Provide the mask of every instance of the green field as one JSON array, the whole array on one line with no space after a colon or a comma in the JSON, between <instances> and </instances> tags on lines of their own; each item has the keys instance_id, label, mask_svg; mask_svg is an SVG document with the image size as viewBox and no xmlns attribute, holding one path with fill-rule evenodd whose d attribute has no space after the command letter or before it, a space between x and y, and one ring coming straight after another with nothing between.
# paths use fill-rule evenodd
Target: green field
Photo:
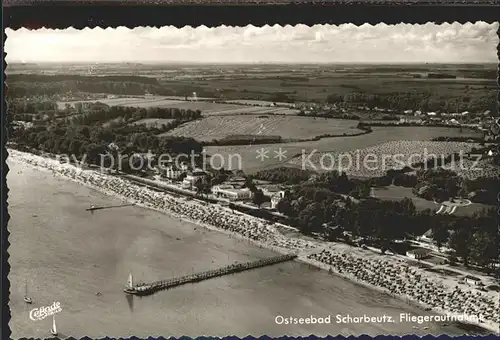
<instances>
[{"instance_id":1,"label":"green field","mask_svg":"<svg viewBox=\"0 0 500 340\"><path fill-rule=\"evenodd\" d=\"M372 188L371 196L382 200L399 201L406 197L411 199L418 210L422 210L429 209L436 212L440 206L432 201L426 200L422 198L415 196L412 191L412 188L391 185L386 187L380 187ZM485 209L492 208L489 205L474 203L467 206L458 207L453 214L457 216L469 216L476 212L480 212Z\"/></svg>"},{"instance_id":2,"label":"green field","mask_svg":"<svg viewBox=\"0 0 500 340\"><path fill-rule=\"evenodd\" d=\"M274 116L241 115L237 116L211 116L198 120L187 123L164 134L167 135L192 137L200 141L209 141L235 135L251 135L274 136L280 136L284 139L308 139L325 134L336 135L349 135L358 134L363 131L356 128L358 121L291 116L287 117L283 116Z\"/></svg>"},{"instance_id":3,"label":"green field","mask_svg":"<svg viewBox=\"0 0 500 340\"><path fill-rule=\"evenodd\" d=\"M73 106L77 103L81 102L82 103L86 102L91 103L100 102L106 104L110 106L119 106L142 107L156 107L168 105L173 105L181 103L184 101L176 100L168 100L163 97L157 97L157 96L150 98L141 97L137 96L137 97L110 98L106 98L93 100L71 101L63 101L57 102L58 108L62 110L65 108L66 104Z\"/></svg>"},{"instance_id":4,"label":"green field","mask_svg":"<svg viewBox=\"0 0 500 340\"><path fill-rule=\"evenodd\" d=\"M331 167L344 171L350 176L361 177L382 177L389 169L398 169L433 158L437 160L444 160L449 155L462 152L464 155L477 145L476 144L461 142L443 142L412 140L398 140L378 144L374 146L369 147L346 152L331 152L323 153L319 152L308 158L314 166L320 167L323 163L327 170ZM302 166L302 160L300 156L291 160L290 163L296 166ZM457 159L457 164L453 167L457 169L460 165Z\"/></svg>"},{"instance_id":5,"label":"green field","mask_svg":"<svg viewBox=\"0 0 500 340\"><path fill-rule=\"evenodd\" d=\"M201 110L203 115L234 115L238 114L245 115L271 114L284 115L293 115L298 113L298 110L285 107L269 107L253 106L241 104L235 104L217 103L210 101L191 101L171 99L167 99L167 97L156 96L151 98L140 97L115 98L84 101L62 101L57 103L60 110L65 108L67 104L71 106L79 102L100 102L112 106L123 106L143 108L157 107L162 108L175 108L189 110Z\"/></svg>"},{"instance_id":6,"label":"green field","mask_svg":"<svg viewBox=\"0 0 500 340\"><path fill-rule=\"evenodd\" d=\"M347 137L342 137L324 138L317 141L260 145L224 146L210 146L205 148L208 155L218 154L217 158L223 158L228 163L227 159L232 159L241 158L241 169L248 173L254 173L261 170L278 166L285 165L289 162L292 157L299 157L303 154L307 157L309 153L315 150L318 152L344 152L353 151L377 145L386 142L402 140L414 140L429 141L433 138L440 136L477 136L478 132L468 131L461 132L457 129L436 127L374 127L372 133L357 136ZM259 150L268 150L268 157L263 159L257 158ZM276 154L280 149L285 152L286 159L279 159ZM233 169L237 163L233 162ZM287 164L291 166L297 165Z\"/></svg>"}]
</instances>

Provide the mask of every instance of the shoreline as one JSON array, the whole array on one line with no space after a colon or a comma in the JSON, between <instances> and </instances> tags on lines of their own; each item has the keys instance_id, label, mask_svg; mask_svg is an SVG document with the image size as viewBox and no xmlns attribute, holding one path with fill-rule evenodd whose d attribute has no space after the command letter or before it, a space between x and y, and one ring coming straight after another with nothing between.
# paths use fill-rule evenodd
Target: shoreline
<instances>
[{"instance_id":1,"label":"shoreline","mask_svg":"<svg viewBox=\"0 0 500 340\"><path fill-rule=\"evenodd\" d=\"M167 193L153 193L149 189L120 178L91 170L83 170L69 164L63 164L51 159L15 150L8 149L10 159L50 172L56 176L71 180L109 196L132 202L138 206L170 215L182 221L200 226L212 231L216 231L232 237L281 254L295 253L299 255L298 261L329 272L352 282L383 293L424 309L430 307L422 301L410 297L397 294L389 289L361 280L351 273L337 270L325 262L310 257L328 250L343 255L339 250L344 250L350 257L354 253L359 259L363 256L358 249L342 244L317 241L311 241L285 236L278 232L273 224L255 217L244 214L216 204L203 203L171 195ZM466 321L461 324L472 324L492 332L492 334L498 334L498 324L487 319L484 323ZM441 308L433 307L432 311L439 314L451 315L462 315ZM309 252L303 255L298 252ZM376 256L387 260L387 257ZM364 261L372 261L365 258Z\"/></svg>"},{"instance_id":2,"label":"shoreline","mask_svg":"<svg viewBox=\"0 0 500 340\"><path fill-rule=\"evenodd\" d=\"M429 312L433 312L440 315L458 318L464 316L463 314L453 313L446 310L440 310L437 308L433 308L408 296L399 295L386 288L377 286L358 279L353 275L338 272L331 266L320 261L304 257L299 256L296 261L319 268L351 282L358 285L380 293L386 294L393 298L400 300L410 305ZM454 323L461 324L465 326L474 326L491 332L490 334L494 335L498 334L498 328L493 325L489 325L481 323L462 321L450 321L450 323ZM430 311L426 309L430 307Z\"/></svg>"}]
</instances>

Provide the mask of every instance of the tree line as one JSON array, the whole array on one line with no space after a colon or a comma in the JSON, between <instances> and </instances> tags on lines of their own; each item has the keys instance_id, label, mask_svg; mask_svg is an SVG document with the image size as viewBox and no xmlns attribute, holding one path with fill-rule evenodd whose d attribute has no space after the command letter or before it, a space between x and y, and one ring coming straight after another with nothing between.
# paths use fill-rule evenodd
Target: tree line
<instances>
[{"instance_id":1,"label":"tree line","mask_svg":"<svg viewBox=\"0 0 500 340\"><path fill-rule=\"evenodd\" d=\"M72 116L70 120L72 124L83 125L91 125L100 122L106 122L121 117L128 122L136 121L142 119L149 118L172 119L184 122L201 118L201 111L188 109L187 110L176 108L157 108L159 107L142 108L115 106L110 107L98 107L91 111Z\"/></svg>"},{"instance_id":2,"label":"tree line","mask_svg":"<svg viewBox=\"0 0 500 340\"><path fill-rule=\"evenodd\" d=\"M437 97L433 94L429 92L396 92L384 94L379 94L359 92L353 92L345 94L331 94L326 99L326 103L350 106L366 106L372 109L376 107L389 109L397 111L410 110L418 110L426 112L432 111L451 112L461 112L465 111L482 112L489 110L496 113L496 97L493 90L481 91L467 92L467 94L461 97L453 97L449 96L443 97Z\"/></svg>"},{"instance_id":3,"label":"tree line","mask_svg":"<svg viewBox=\"0 0 500 340\"><path fill-rule=\"evenodd\" d=\"M279 167L272 169L259 171L253 175L254 178L260 180L268 181L272 183L277 183L290 185L294 185L302 183L306 181L311 177L312 173L311 171L297 168L289 167Z\"/></svg>"},{"instance_id":4,"label":"tree line","mask_svg":"<svg viewBox=\"0 0 500 340\"><path fill-rule=\"evenodd\" d=\"M51 97L59 94L85 92L90 93L106 93L120 95L143 95L147 92L153 94L168 96L176 94L176 92L168 88L161 85L156 82L148 83L133 81L103 80L98 77L89 79L83 79L79 80L73 79L62 80L49 82L49 81L40 82L24 80L22 81L12 81L9 76L10 81L5 94L10 98L19 98L37 96Z\"/></svg>"},{"instance_id":5,"label":"tree line","mask_svg":"<svg viewBox=\"0 0 500 340\"><path fill-rule=\"evenodd\" d=\"M121 155L131 155L137 153L145 153L149 151L155 154L163 154L167 153L173 156L180 154L192 154L201 155L202 145L192 138L176 137L163 137L157 135L175 127L184 122L201 116L200 111L155 108L145 109L122 107L110 107L108 108L101 108L63 120L48 120L29 128L19 127L15 129L9 123L9 134L10 140L20 146L57 154L71 154L79 159L85 155L88 163L100 165L101 154L107 154L109 144L114 143L120 151ZM174 120L159 127L149 127L139 124L129 124L133 121L143 118L170 118ZM118 118L109 125L101 124L114 118Z\"/></svg>"},{"instance_id":6,"label":"tree line","mask_svg":"<svg viewBox=\"0 0 500 340\"><path fill-rule=\"evenodd\" d=\"M124 81L129 82L133 82L145 84L151 84L153 85L158 84L158 80L152 77L138 76L129 75L109 76L88 76L67 74L61 75L51 75L29 74L13 74L9 76L9 82L23 82L42 83L46 83L66 81L85 81L90 82L109 81L122 82Z\"/></svg>"},{"instance_id":7,"label":"tree line","mask_svg":"<svg viewBox=\"0 0 500 340\"><path fill-rule=\"evenodd\" d=\"M495 250L498 254L498 236L495 222L496 212L494 208L470 216L436 215L430 209L418 211L410 198L405 198L399 201L386 201L370 198L366 194L358 200L347 194L364 187L369 188L371 183L350 180L345 173L332 172L318 175L293 187L286 192L285 198L278 203L277 210L289 217L292 224L305 234L320 233L332 241L341 238L350 240L361 237L373 241L383 249L391 249L395 241L422 234L430 228L439 247L446 243L455 251L450 257L459 256L467 266L470 261L482 266L490 266L496 261ZM428 179L430 177L420 174Z\"/></svg>"},{"instance_id":8,"label":"tree line","mask_svg":"<svg viewBox=\"0 0 500 340\"><path fill-rule=\"evenodd\" d=\"M185 96L194 92L201 96L213 97L217 91L208 90L201 87L188 84L176 84L175 89L171 84L159 82L158 78L138 76L91 76L69 75L36 75L14 74L9 76L8 87L6 91L6 97L11 98L18 98L39 96L44 97L52 97L63 94L90 93L105 93L119 95L144 95L146 92L151 94L165 96Z\"/></svg>"}]
</instances>

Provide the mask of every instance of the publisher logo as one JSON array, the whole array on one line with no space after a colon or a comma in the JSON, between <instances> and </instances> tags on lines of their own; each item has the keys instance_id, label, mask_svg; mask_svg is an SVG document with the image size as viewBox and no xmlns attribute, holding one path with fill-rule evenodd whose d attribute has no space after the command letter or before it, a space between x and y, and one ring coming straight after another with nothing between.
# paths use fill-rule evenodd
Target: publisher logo
<instances>
[{"instance_id":1,"label":"publisher logo","mask_svg":"<svg viewBox=\"0 0 500 340\"><path fill-rule=\"evenodd\" d=\"M31 320L36 321L42 320L48 317L61 312L62 308L60 302L55 302L51 305L38 308L35 308L30 311L29 316Z\"/></svg>"}]
</instances>

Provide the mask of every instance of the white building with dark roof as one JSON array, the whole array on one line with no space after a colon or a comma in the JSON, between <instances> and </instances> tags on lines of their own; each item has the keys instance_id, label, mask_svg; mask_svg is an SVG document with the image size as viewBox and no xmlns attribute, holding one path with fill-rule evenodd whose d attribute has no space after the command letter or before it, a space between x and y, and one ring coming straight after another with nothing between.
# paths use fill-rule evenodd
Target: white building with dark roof
<instances>
[{"instance_id":1,"label":"white building with dark roof","mask_svg":"<svg viewBox=\"0 0 500 340\"><path fill-rule=\"evenodd\" d=\"M227 184L223 185L217 185L212 188L212 192L215 196L225 198L231 201L248 200L252 199L253 195L249 188L235 188L234 186Z\"/></svg>"},{"instance_id":2,"label":"white building with dark roof","mask_svg":"<svg viewBox=\"0 0 500 340\"><path fill-rule=\"evenodd\" d=\"M182 183L182 187L187 189L192 188L198 183L206 183L208 179L208 176L206 172L201 169L194 169L194 170L188 173L184 179Z\"/></svg>"},{"instance_id":3,"label":"white building with dark roof","mask_svg":"<svg viewBox=\"0 0 500 340\"><path fill-rule=\"evenodd\" d=\"M411 258L419 260L430 256L431 252L431 250L430 249L420 248L416 248L418 249L411 250L406 252L406 255Z\"/></svg>"},{"instance_id":4,"label":"white building with dark roof","mask_svg":"<svg viewBox=\"0 0 500 340\"><path fill-rule=\"evenodd\" d=\"M481 285L482 282L481 279L478 278L470 275L468 275L464 277L465 282L471 285Z\"/></svg>"}]
</instances>

